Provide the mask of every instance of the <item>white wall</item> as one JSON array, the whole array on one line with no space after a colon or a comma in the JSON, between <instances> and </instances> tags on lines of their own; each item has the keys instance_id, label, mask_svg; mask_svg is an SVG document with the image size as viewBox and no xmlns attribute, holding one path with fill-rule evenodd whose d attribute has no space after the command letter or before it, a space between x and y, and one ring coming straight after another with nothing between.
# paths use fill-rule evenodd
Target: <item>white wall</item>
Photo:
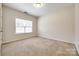
<instances>
[{"instance_id":1,"label":"white wall","mask_svg":"<svg viewBox=\"0 0 79 59\"><path fill-rule=\"evenodd\" d=\"M38 23L38 34L39 36L51 39L60 40L58 41L63 41L71 43L73 43L74 39L74 6L73 6L66 8L61 10L61 11L56 12L52 13L51 11L51 14L46 15L39 18Z\"/></svg>"},{"instance_id":2,"label":"white wall","mask_svg":"<svg viewBox=\"0 0 79 59\"><path fill-rule=\"evenodd\" d=\"M36 34L36 25L37 19L35 17L28 15L25 14L21 12L15 10L7 7L5 6L3 6L3 36L4 34L3 39L3 43L4 43L17 40L28 38L34 36L36 36L37 32ZM33 32L28 34L16 34L15 31L15 19L17 18L21 18L27 20L32 20L33 22Z\"/></svg>"},{"instance_id":3,"label":"white wall","mask_svg":"<svg viewBox=\"0 0 79 59\"><path fill-rule=\"evenodd\" d=\"M78 54L79 52L79 4L76 4L75 7L75 44L77 48Z\"/></svg>"}]
</instances>

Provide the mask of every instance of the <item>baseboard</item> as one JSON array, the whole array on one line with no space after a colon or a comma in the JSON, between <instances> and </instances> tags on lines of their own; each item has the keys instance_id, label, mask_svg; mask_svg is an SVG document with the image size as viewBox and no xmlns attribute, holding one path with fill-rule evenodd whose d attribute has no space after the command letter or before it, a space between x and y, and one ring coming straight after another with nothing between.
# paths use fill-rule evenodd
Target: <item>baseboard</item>
<instances>
[{"instance_id":1,"label":"baseboard","mask_svg":"<svg viewBox=\"0 0 79 59\"><path fill-rule=\"evenodd\" d=\"M3 42L2 45L3 45L14 42L23 40L28 39L34 37L40 37L46 39L50 39L50 38L39 36L33 36L31 37L22 39L11 41L7 42ZM73 43L60 40L52 39L50 40L62 41L60 42L70 43L76 45Z\"/></svg>"},{"instance_id":2,"label":"baseboard","mask_svg":"<svg viewBox=\"0 0 79 59\"><path fill-rule=\"evenodd\" d=\"M56 40L54 41L59 41L61 40L57 40L44 37L40 36L38 36L45 39ZM75 45L74 43L64 41L60 41L62 42Z\"/></svg>"},{"instance_id":3,"label":"baseboard","mask_svg":"<svg viewBox=\"0 0 79 59\"><path fill-rule=\"evenodd\" d=\"M3 45L11 43L18 41L24 40L27 39L34 37L38 37L37 36L33 36L31 37L18 40L11 41L3 43L1 44Z\"/></svg>"},{"instance_id":4,"label":"baseboard","mask_svg":"<svg viewBox=\"0 0 79 59\"><path fill-rule=\"evenodd\" d=\"M50 37L46 35L46 36L39 35L39 37L43 37L49 39L51 39L64 42L70 43L74 44L74 42L66 41L62 39L59 40L58 38Z\"/></svg>"}]
</instances>

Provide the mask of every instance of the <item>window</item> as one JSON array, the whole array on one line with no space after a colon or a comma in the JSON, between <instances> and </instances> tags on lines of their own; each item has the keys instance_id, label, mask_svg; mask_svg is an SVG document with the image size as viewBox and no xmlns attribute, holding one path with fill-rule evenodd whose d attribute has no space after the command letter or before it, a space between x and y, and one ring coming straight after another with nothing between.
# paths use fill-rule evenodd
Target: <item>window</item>
<instances>
[{"instance_id":1,"label":"window","mask_svg":"<svg viewBox=\"0 0 79 59\"><path fill-rule=\"evenodd\" d=\"M22 19L16 18L16 33L28 33L32 32L32 21Z\"/></svg>"}]
</instances>

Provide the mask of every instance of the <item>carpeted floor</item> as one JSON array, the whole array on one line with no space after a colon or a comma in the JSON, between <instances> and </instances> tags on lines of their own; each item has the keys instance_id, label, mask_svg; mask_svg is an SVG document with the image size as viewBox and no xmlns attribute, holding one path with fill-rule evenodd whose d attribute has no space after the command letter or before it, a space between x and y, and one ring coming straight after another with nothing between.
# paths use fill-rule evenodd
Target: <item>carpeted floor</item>
<instances>
[{"instance_id":1,"label":"carpeted floor","mask_svg":"<svg viewBox=\"0 0 79 59\"><path fill-rule=\"evenodd\" d=\"M59 41L48 39L43 38L39 37L32 37L34 38L26 39L22 40L10 43L3 45L2 46L2 55L5 56L76 56L77 54L74 44L67 43Z\"/></svg>"}]
</instances>

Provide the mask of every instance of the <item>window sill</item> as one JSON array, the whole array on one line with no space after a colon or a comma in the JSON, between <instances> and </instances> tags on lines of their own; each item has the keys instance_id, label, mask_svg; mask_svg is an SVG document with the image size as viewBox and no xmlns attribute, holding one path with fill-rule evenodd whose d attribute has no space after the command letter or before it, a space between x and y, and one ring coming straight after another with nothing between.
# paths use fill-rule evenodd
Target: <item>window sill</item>
<instances>
[{"instance_id":1,"label":"window sill","mask_svg":"<svg viewBox=\"0 0 79 59\"><path fill-rule=\"evenodd\" d=\"M30 32L28 33L14 33L17 35L28 34L30 34L34 32Z\"/></svg>"}]
</instances>

